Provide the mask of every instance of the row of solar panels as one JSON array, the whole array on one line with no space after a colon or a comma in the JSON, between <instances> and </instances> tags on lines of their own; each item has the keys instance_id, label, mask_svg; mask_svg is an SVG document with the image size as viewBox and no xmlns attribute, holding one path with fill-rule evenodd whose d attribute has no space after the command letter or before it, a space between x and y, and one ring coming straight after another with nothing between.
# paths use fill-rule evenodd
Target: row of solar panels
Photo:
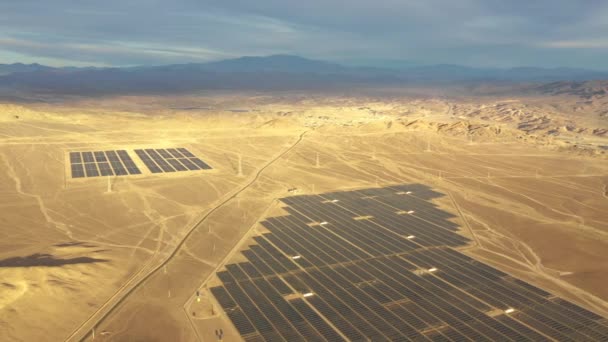
<instances>
[{"instance_id":1,"label":"row of solar panels","mask_svg":"<svg viewBox=\"0 0 608 342\"><path fill-rule=\"evenodd\" d=\"M137 154L152 173L172 172L200 170L209 170L211 167L184 148L180 148L176 149L138 149L134 151Z\"/></svg>"},{"instance_id":2,"label":"row of solar panels","mask_svg":"<svg viewBox=\"0 0 608 342\"><path fill-rule=\"evenodd\" d=\"M100 176L125 175L129 175L141 174L141 172L125 150L120 150L116 151L113 150L109 151L81 152L70 152L70 158L72 178L95 177Z\"/></svg>"},{"instance_id":3,"label":"row of solar panels","mask_svg":"<svg viewBox=\"0 0 608 342\"><path fill-rule=\"evenodd\" d=\"M130 157L126 150L112 150L108 151L69 152L72 178L96 177L101 176L111 176L136 175L142 173ZM170 149L156 149L134 150L152 173L203 170L211 169L212 168L185 148Z\"/></svg>"},{"instance_id":4,"label":"row of solar panels","mask_svg":"<svg viewBox=\"0 0 608 342\"><path fill-rule=\"evenodd\" d=\"M255 238L256 244L241 252L248 261L226 266L226 270L217 274L223 285L212 288L212 292L243 338L248 341L349 340L467 340L484 341L509 340L536 341L553 339L562 341L608 341L608 323L602 317L471 258L447 246L464 245L467 240L455 233L455 227L447 219L452 215L440 211L432 204L393 188L385 188L315 196L300 196L284 199L289 215L266 220L266 226L271 232ZM415 216L406 216L394 214L408 208L415 208ZM405 233L416 232L414 240L406 238ZM374 217L359 221L354 217Z\"/></svg>"}]
</instances>

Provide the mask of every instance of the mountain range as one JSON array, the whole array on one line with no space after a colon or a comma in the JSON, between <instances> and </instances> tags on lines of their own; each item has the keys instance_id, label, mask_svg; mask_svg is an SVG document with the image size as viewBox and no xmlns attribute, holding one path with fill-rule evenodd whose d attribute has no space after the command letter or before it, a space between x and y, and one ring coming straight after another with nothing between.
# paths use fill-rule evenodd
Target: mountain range
<instances>
[{"instance_id":1,"label":"mountain range","mask_svg":"<svg viewBox=\"0 0 608 342\"><path fill-rule=\"evenodd\" d=\"M526 67L506 69L492 68L477 68L446 64L400 68L354 67L289 55L274 55L263 57L244 57L206 63L200 63L112 68L100 68L52 67L36 64L0 64L0 92L24 90L46 92L73 93L175 92L208 89L305 89L352 85L399 85L474 82L510 82L515 83L602 80L608 79L608 72L573 68L546 68Z\"/></svg>"}]
</instances>

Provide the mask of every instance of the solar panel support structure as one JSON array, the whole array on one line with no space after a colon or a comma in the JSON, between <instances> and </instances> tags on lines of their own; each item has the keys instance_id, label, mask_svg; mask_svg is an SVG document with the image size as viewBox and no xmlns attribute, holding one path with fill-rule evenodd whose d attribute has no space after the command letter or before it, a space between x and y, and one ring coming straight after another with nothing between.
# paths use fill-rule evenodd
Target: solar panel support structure
<instances>
[{"instance_id":1,"label":"solar panel support structure","mask_svg":"<svg viewBox=\"0 0 608 342\"><path fill-rule=\"evenodd\" d=\"M112 187L111 176L107 176L107 188L106 193L112 193Z\"/></svg>"},{"instance_id":2,"label":"solar panel support structure","mask_svg":"<svg viewBox=\"0 0 608 342\"><path fill-rule=\"evenodd\" d=\"M241 177L243 176L242 167L242 156L240 153L238 156L238 172L237 176Z\"/></svg>"}]
</instances>

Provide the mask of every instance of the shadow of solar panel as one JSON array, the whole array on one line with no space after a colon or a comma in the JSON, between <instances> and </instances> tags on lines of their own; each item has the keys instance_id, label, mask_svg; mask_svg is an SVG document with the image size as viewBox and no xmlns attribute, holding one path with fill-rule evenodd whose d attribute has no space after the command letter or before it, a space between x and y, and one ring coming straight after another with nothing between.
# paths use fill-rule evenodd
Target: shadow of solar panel
<instances>
[{"instance_id":1,"label":"shadow of solar panel","mask_svg":"<svg viewBox=\"0 0 608 342\"><path fill-rule=\"evenodd\" d=\"M220 280L237 295L240 289L258 310L243 310L243 314L254 324L259 314L274 327L266 331L260 322L258 330L264 338L294 339L322 337L328 340L341 340L343 335L350 340L473 340L478 341L537 340L608 341L608 322L600 316L465 255L451 247L465 246L469 240L457 234L457 227L448 221L453 215L442 212L436 205L425 201L442 195L425 186L416 184L315 195L302 195L283 199L287 216L267 218L262 224L269 232L253 238L256 243L241 252L249 261L226 266L227 271L217 273ZM394 208L413 208L415 216L397 214Z\"/></svg>"}]
</instances>

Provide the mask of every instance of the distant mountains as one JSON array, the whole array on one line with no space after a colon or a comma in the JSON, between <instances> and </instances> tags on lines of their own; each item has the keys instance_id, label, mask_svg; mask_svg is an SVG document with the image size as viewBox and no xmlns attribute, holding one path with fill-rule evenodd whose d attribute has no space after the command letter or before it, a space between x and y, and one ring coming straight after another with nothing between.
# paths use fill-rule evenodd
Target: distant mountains
<instances>
[{"instance_id":1,"label":"distant mountains","mask_svg":"<svg viewBox=\"0 0 608 342\"><path fill-rule=\"evenodd\" d=\"M602 81L594 80L596 81L574 82L565 82L563 81L544 84L536 89L544 94L557 95L574 95L585 99L602 98L608 96L608 81ZM608 113L607 109L606 113Z\"/></svg>"},{"instance_id":2,"label":"distant mountains","mask_svg":"<svg viewBox=\"0 0 608 342\"><path fill-rule=\"evenodd\" d=\"M30 91L73 94L90 93L178 92L211 89L302 89L364 85L369 86L385 85L390 86L396 85L471 82L544 82L600 80L608 78L608 72L581 69L565 68L546 69L529 67L508 69L486 68L474 68L455 65L437 65L410 67L401 69L362 67L352 67L290 55L275 55L264 57L244 57L208 63L203 63L115 68L57 68L34 64L22 64L0 65L0 91Z\"/></svg>"},{"instance_id":3,"label":"distant mountains","mask_svg":"<svg viewBox=\"0 0 608 342\"><path fill-rule=\"evenodd\" d=\"M14 73L25 72L45 71L52 70L53 68L45 66L38 64L30 64L17 63L13 64L0 64L0 75L6 75Z\"/></svg>"}]
</instances>

